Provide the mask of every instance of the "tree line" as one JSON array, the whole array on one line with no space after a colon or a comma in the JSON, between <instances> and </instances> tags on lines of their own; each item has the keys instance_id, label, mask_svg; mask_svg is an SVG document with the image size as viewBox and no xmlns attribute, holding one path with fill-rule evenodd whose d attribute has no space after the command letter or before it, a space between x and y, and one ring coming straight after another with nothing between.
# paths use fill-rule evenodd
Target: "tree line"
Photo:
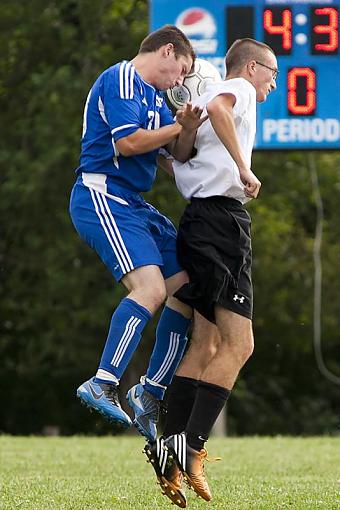
<instances>
[{"instance_id":1,"label":"tree line","mask_svg":"<svg viewBox=\"0 0 340 510\"><path fill-rule=\"evenodd\" d=\"M1 139L0 159L1 198L0 281L1 285L0 362L0 432L17 434L42 433L46 426L57 426L61 434L106 433L111 429L102 420L82 409L75 397L75 388L96 370L112 311L125 292L114 281L94 253L78 237L68 216L68 200L78 162L83 108L89 88L100 72L115 62L133 57L149 28L146 0L104 1L75 0L16 2L4 0L1 6L2 28L0 32L1 61L0 65ZM311 178L310 156L317 169L324 210L322 256L322 351L326 365L334 373L340 375L339 349L340 239L338 208L340 201L340 157L338 153L269 152L253 154L253 170L263 183L260 198L249 205L253 223L253 272L255 303L254 317L255 353L242 372L228 405L228 433L233 434L313 434L336 433L339 409L338 386L323 376L317 368L313 346L314 271L313 250L316 221L316 200ZM145 198L177 224L185 205L172 180L160 172L155 187ZM154 339L157 316L147 328L141 344L122 382L122 393L143 374Z\"/></svg>"}]
</instances>

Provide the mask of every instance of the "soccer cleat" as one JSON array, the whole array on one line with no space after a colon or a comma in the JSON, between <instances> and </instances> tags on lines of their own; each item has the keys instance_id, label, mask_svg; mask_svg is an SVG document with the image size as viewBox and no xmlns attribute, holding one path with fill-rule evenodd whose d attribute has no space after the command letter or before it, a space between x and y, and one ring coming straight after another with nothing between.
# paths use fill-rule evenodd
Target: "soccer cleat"
<instances>
[{"instance_id":1,"label":"soccer cleat","mask_svg":"<svg viewBox=\"0 0 340 510\"><path fill-rule=\"evenodd\" d=\"M148 441L152 442L156 441L157 435L157 428L156 426L159 418L160 402L149 392L144 389L143 385L139 383L131 388L127 393L126 397L131 408L133 409L135 416L133 423L140 433L147 438Z\"/></svg>"},{"instance_id":2,"label":"soccer cleat","mask_svg":"<svg viewBox=\"0 0 340 510\"><path fill-rule=\"evenodd\" d=\"M94 378L92 378L84 383L77 389L77 395L85 405L87 405L90 409L94 409L100 413L111 422L115 424L118 429L123 430L128 428L133 424L130 418L121 407L118 396L118 386L113 384L99 383L94 382Z\"/></svg>"},{"instance_id":3,"label":"soccer cleat","mask_svg":"<svg viewBox=\"0 0 340 510\"><path fill-rule=\"evenodd\" d=\"M188 485L193 488L197 495L208 501L212 500L212 495L204 473L204 460L207 456L207 452L204 448L198 451L190 447L187 443L185 433L176 434L166 439L164 444L164 448L168 448L169 451L172 452L181 470Z\"/></svg>"},{"instance_id":4,"label":"soccer cleat","mask_svg":"<svg viewBox=\"0 0 340 510\"><path fill-rule=\"evenodd\" d=\"M157 477L157 481L162 491L162 494L167 496L171 501L174 504L181 508L186 508L187 504L186 498L182 487L183 475L173 455L170 450L164 447L164 438L160 438L152 444L148 443L142 452L145 453L155 472Z\"/></svg>"}]
</instances>

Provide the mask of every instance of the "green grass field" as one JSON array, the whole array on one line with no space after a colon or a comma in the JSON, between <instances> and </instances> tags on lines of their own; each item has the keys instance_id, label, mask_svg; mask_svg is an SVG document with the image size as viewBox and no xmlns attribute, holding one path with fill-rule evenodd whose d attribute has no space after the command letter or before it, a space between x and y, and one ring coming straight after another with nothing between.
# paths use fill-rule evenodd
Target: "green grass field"
<instances>
[{"instance_id":1,"label":"green grass field","mask_svg":"<svg viewBox=\"0 0 340 510\"><path fill-rule=\"evenodd\" d=\"M138 437L114 437L94 438L78 437L64 438L14 437L0 436L0 510L62 510L159 509L174 508L166 497L162 496L155 482L154 472L141 453L144 443L143 439ZM193 491L187 491L188 507L193 509L228 510L312 510L316 509L333 510L340 508L339 492L340 476L340 438L255 438L214 438L209 441L209 457L222 456L222 461L206 464L206 471L213 493L213 501L207 503L196 497Z\"/></svg>"}]
</instances>

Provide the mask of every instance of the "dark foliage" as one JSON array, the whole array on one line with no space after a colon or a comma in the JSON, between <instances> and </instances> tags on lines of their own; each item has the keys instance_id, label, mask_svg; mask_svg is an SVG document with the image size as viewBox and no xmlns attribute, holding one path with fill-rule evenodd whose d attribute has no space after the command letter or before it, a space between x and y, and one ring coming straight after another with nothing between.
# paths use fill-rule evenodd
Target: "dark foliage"
<instances>
[{"instance_id":1,"label":"dark foliage","mask_svg":"<svg viewBox=\"0 0 340 510\"><path fill-rule=\"evenodd\" d=\"M82 409L74 396L76 387L94 372L103 346L112 310L124 294L95 255L78 238L68 217L68 199L78 158L83 106L89 88L98 74L115 61L133 57L147 31L147 1L137 0L91 2L87 0L11 2L4 0L1 4L1 24L0 101L2 121L0 127L1 236L0 241L0 283L1 287L0 348L0 431L17 434L41 433L48 424L59 427L61 433L107 433L109 428L103 421ZM315 227L315 201L305 154L297 153L255 154L253 168L263 183L261 198L249 206L253 219L256 352L242 373L228 407L229 432L237 434L302 434L333 433L336 429L336 395L338 388L318 372L313 353L313 239ZM323 250L323 305L322 314L323 352L328 368L340 376L340 364L335 352L339 350L340 230L337 207L340 202L340 158L337 153L314 155L318 170L325 211ZM170 178L162 174L147 199L177 223L184 204ZM143 342L123 380L121 393L143 373L152 347L155 321L147 329Z\"/></svg>"}]
</instances>

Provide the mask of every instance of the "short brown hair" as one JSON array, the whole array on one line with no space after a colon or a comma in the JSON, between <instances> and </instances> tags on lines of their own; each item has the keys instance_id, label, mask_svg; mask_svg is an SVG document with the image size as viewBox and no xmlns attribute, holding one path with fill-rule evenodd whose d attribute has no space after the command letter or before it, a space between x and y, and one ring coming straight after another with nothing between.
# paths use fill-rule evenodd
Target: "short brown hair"
<instances>
[{"instance_id":1,"label":"short brown hair","mask_svg":"<svg viewBox=\"0 0 340 510\"><path fill-rule=\"evenodd\" d=\"M230 47L226 55L225 62L227 73L233 70L242 68L243 66L251 60L260 60L263 55L264 50L269 51L275 55L275 54L271 47L264 43L255 40L250 38L243 38L235 41Z\"/></svg>"},{"instance_id":2,"label":"short brown hair","mask_svg":"<svg viewBox=\"0 0 340 510\"><path fill-rule=\"evenodd\" d=\"M164 26L148 35L142 42L140 46L139 53L144 53L156 51L161 47L169 43L172 43L174 47L174 51L176 59L181 55L185 56L190 55L194 63L196 56L190 41L183 32L174 25L164 25Z\"/></svg>"}]
</instances>

